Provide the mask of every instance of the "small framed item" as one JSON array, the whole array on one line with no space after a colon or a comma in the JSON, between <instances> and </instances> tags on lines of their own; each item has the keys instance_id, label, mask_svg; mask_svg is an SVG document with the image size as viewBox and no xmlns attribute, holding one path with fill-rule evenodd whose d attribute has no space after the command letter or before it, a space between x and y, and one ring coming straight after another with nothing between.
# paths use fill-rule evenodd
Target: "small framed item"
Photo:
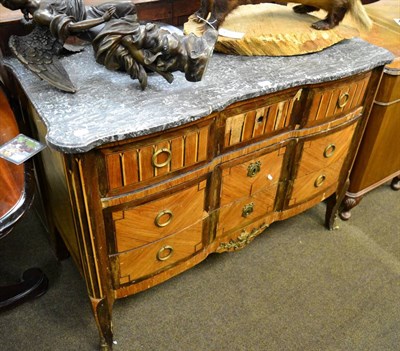
<instances>
[{"instance_id":1,"label":"small framed item","mask_svg":"<svg viewBox=\"0 0 400 351\"><path fill-rule=\"evenodd\" d=\"M24 162L45 148L45 145L35 140L30 138L23 134L20 134L5 144L0 147L0 157L1 157L13 163L18 165Z\"/></svg>"}]
</instances>

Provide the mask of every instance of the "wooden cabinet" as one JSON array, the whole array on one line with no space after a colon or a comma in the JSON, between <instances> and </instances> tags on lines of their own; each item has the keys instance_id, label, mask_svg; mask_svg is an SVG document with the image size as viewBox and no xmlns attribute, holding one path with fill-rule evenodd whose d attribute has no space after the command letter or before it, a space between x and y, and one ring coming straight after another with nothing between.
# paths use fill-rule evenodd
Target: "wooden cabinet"
<instances>
[{"instance_id":1,"label":"wooden cabinet","mask_svg":"<svg viewBox=\"0 0 400 351\"><path fill-rule=\"evenodd\" d=\"M400 148L399 144L400 132L400 26L393 20L400 17L399 4L397 0L382 0L376 3L364 6L374 23L371 32L361 34L365 40L388 49L396 56L395 60L386 66L377 93L368 123L350 177L350 185L342 205L340 216L343 220L348 220L351 216L351 209L358 205L362 199L368 192L389 181L393 190L400 190Z\"/></svg>"},{"instance_id":2,"label":"wooden cabinet","mask_svg":"<svg viewBox=\"0 0 400 351\"><path fill-rule=\"evenodd\" d=\"M348 173L361 133L374 90L380 73L368 72L336 82L293 89L237 103L196 122L166 132L104 145L84 154L64 155L66 180L70 191L76 223L80 232L80 255L84 272L94 295L103 296L110 305L117 298L138 292L163 281L191 267L213 252L233 251L244 247L273 222L299 213L328 198L327 225L331 229L337 207L345 191ZM105 339L110 331L110 318L103 318L97 321ZM99 304L101 299L92 300L95 312L107 315Z\"/></svg>"},{"instance_id":3,"label":"wooden cabinet","mask_svg":"<svg viewBox=\"0 0 400 351\"><path fill-rule=\"evenodd\" d=\"M155 84L145 92L132 91L131 80L120 76L120 85L127 84L119 93L128 97L122 102L128 106L127 117L114 109L121 102L116 94L101 91L100 100L105 93L109 99L97 104L103 107L98 120L91 109L87 116L79 110L71 119L69 115L81 99L94 110L96 98L85 87L74 96L56 93L59 106L45 113L47 99L43 99L43 89L29 86L33 80L16 79L12 73L9 78L40 141L55 141L52 134L71 122L77 129L62 134L62 147L73 144L73 139L88 136L89 142L68 152L50 146L42 153L38 168L39 180L48 215L50 233L59 233L84 277L100 335L102 350L111 349L113 342L111 316L114 301L152 287L196 265L212 253L243 249L272 223L298 214L325 200L327 207L325 223L332 230L339 206L347 189L349 174L371 107L385 63L392 57L386 51L374 52L364 60L354 49L366 44L350 41L334 48L341 55L353 55L361 60L351 60L351 69L335 66L339 73L326 72L312 81L299 74L301 78L292 80L300 66L308 72L308 77L315 75L314 69L303 68L306 58L292 58L291 62L298 65L284 85L280 86L284 68L278 76L271 67L280 68L285 59L247 59L213 55L216 64L209 66L209 78L195 86L182 81L170 87ZM178 124L139 134L130 128L132 123L139 123L142 129L150 128L146 120L160 118L168 123L183 111L184 116ZM249 62L258 62L263 77L243 78L243 72L249 72ZM308 56L311 61L317 62L321 71L336 54ZM102 120L105 127L100 129L101 140L91 134ZM236 93L231 85L236 79L244 92ZM108 80L108 72L103 69L97 79ZM220 74L223 65L231 67L224 76ZM181 99L187 89L192 99ZM178 109L172 108L171 100L180 105ZM129 130L122 137L117 133L121 130ZM19 63L11 62L16 72ZM87 118L90 122L85 127L81 125ZM199 113L205 103L207 111ZM274 73L268 78L269 69ZM218 104L206 105L217 100ZM238 77L242 73L243 84Z\"/></svg>"}]
</instances>

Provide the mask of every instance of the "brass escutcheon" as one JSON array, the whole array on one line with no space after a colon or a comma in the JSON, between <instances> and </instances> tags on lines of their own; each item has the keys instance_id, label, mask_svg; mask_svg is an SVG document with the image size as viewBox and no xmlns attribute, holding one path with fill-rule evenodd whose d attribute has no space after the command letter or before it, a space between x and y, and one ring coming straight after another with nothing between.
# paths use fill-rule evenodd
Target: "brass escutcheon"
<instances>
[{"instance_id":1,"label":"brass escutcheon","mask_svg":"<svg viewBox=\"0 0 400 351\"><path fill-rule=\"evenodd\" d=\"M164 211L160 211L156 217L154 222L157 227L164 227L170 224L173 218L173 214L172 211L168 210L162 210ZM165 215L169 217L166 222L161 222L161 218Z\"/></svg>"},{"instance_id":2,"label":"brass escutcheon","mask_svg":"<svg viewBox=\"0 0 400 351\"><path fill-rule=\"evenodd\" d=\"M254 203L252 203L254 202L250 203L244 206L242 210L242 217L246 217L245 218L249 216L254 210Z\"/></svg>"},{"instance_id":3,"label":"brass escutcheon","mask_svg":"<svg viewBox=\"0 0 400 351\"><path fill-rule=\"evenodd\" d=\"M329 158L332 157L335 152L336 148L335 144L329 144L325 149L323 154L325 158Z\"/></svg>"},{"instance_id":4,"label":"brass escutcheon","mask_svg":"<svg viewBox=\"0 0 400 351\"><path fill-rule=\"evenodd\" d=\"M165 246L164 246L158 251L156 256L157 260L161 261L165 261L169 259L172 255L174 251L173 247L167 245Z\"/></svg>"},{"instance_id":5,"label":"brass escutcheon","mask_svg":"<svg viewBox=\"0 0 400 351\"><path fill-rule=\"evenodd\" d=\"M253 177L258 173L260 172L261 168L261 162L259 161L254 162L256 163L250 163L249 167L248 165L248 169L247 176L249 177Z\"/></svg>"},{"instance_id":6,"label":"brass escutcheon","mask_svg":"<svg viewBox=\"0 0 400 351\"><path fill-rule=\"evenodd\" d=\"M159 150L155 151L152 157L152 165L157 168L161 168L167 165L168 165L172 158L172 151L166 148L163 148ZM157 161L157 157L163 153L167 153L168 155L167 159L166 161L162 163L158 163Z\"/></svg>"},{"instance_id":7,"label":"brass escutcheon","mask_svg":"<svg viewBox=\"0 0 400 351\"><path fill-rule=\"evenodd\" d=\"M349 93L343 93L339 98L337 102L338 107L340 108L344 108L348 102L349 101L349 97L350 97Z\"/></svg>"},{"instance_id":8,"label":"brass escutcheon","mask_svg":"<svg viewBox=\"0 0 400 351\"><path fill-rule=\"evenodd\" d=\"M326 180L326 176L324 174L320 175L316 180L315 179L314 186L317 188L321 186L322 186L322 185L325 181Z\"/></svg>"}]
</instances>

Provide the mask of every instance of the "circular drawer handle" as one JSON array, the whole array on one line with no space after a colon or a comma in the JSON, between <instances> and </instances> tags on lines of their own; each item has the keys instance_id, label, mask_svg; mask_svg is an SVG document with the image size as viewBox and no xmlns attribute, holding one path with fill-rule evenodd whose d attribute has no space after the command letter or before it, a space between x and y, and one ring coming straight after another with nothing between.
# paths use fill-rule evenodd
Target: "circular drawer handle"
<instances>
[{"instance_id":1,"label":"circular drawer handle","mask_svg":"<svg viewBox=\"0 0 400 351\"><path fill-rule=\"evenodd\" d=\"M169 259L173 254L174 250L172 246L167 245L165 246L164 246L158 251L156 256L157 260L161 261L165 261Z\"/></svg>"},{"instance_id":2,"label":"circular drawer handle","mask_svg":"<svg viewBox=\"0 0 400 351\"><path fill-rule=\"evenodd\" d=\"M253 214L254 208L254 203L250 203L246 205L243 208L242 213L242 217L248 217L252 212Z\"/></svg>"},{"instance_id":3,"label":"circular drawer handle","mask_svg":"<svg viewBox=\"0 0 400 351\"><path fill-rule=\"evenodd\" d=\"M338 107L340 108L344 108L348 102L349 101L349 97L350 97L349 93L343 93L339 98L337 102Z\"/></svg>"},{"instance_id":4,"label":"circular drawer handle","mask_svg":"<svg viewBox=\"0 0 400 351\"><path fill-rule=\"evenodd\" d=\"M160 227L164 227L170 224L173 218L173 214L172 211L168 210L164 210L159 212L154 221L156 226L162 228ZM161 222L161 218L164 216L168 216L168 218L165 222Z\"/></svg>"},{"instance_id":5,"label":"circular drawer handle","mask_svg":"<svg viewBox=\"0 0 400 351\"><path fill-rule=\"evenodd\" d=\"M152 157L152 165L157 168L161 168L167 165L168 165L171 160L172 156L172 151L166 148L163 148L159 150L155 151ZM166 161L162 163L158 163L157 161L157 157L163 153L167 153L168 155L168 156Z\"/></svg>"},{"instance_id":6,"label":"circular drawer handle","mask_svg":"<svg viewBox=\"0 0 400 351\"><path fill-rule=\"evenodd\" d=\"M336 148L335 144L329 144L325 149L323 153L323 154L325 158L329 158L333 156L336 150Z\"/></svg>"},{"instance_id":7,"label":"circular drawer handle","mask_svg":"<svg viewBox=\"0 0 400 351\"><path fill-rule=\"evenodd\" d=\"M249 177L253 177L258 173L261 171L261 162L259 161L254 162L256 163L250 163L247 170L248 170L247 175Z\"/></svg>"},{"instance_id":8,"label":"circular drawer handle","mask_svg":"<svg viewBox=\"0 0 400 351\"><path fill-rule=\"evenodd\" d=\"M321 186L322 186L326 179L326 176L322 174L323 175L321 175L315 180L314 185L317 188Z\"/></svg>"}]
</instances>

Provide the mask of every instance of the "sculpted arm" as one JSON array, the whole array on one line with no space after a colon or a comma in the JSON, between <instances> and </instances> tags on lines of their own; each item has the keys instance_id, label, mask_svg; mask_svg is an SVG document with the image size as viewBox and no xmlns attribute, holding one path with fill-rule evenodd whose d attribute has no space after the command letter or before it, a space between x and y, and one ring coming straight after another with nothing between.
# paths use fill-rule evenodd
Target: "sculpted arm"
<instances>
[{"instance_id":1,"label":"sculpted arm","mask_svg":"<svg viewBox=\"0 0 400 351\"><path fill-rule=\"evenodd\" d=\"M81 32L94 27L98 25L102 24L110 20L115 11L115 7L111 6L111 7L107 9L101 17L97 18L93 18L76 22L71 18L67 26L67 30L71 33L76 33ZM57 17L63 16L64 17L69 17L62 14L56 13L47 8L40 8L33 13L33 20L38 24L46 26L50 26L52 21Z\"/></svg>"}]
</instances>

